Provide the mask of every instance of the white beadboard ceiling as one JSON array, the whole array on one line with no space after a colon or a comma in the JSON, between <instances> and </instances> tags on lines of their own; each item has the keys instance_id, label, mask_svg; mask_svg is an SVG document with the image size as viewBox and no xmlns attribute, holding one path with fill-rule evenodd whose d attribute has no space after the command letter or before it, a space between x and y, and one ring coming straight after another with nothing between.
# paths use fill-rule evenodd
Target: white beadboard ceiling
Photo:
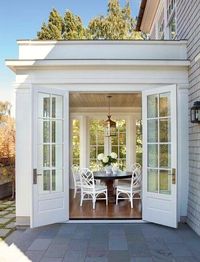
<instances>
[{"instance_id":1,"label":"white beadboard ceiling","mask_svg":"<svg viewBox=\"0 0 200 262\"><path fill-rule=\"evenodd\" d=\"M75 93L70 93L70 97L69 95L70 101L70 107L107 107L108 105L108 100L107 96L111 94L112 97L110 101L111 107L141 107L141 93L90 93L83 93L73 92Z\"/></svg>"}]
</instances>

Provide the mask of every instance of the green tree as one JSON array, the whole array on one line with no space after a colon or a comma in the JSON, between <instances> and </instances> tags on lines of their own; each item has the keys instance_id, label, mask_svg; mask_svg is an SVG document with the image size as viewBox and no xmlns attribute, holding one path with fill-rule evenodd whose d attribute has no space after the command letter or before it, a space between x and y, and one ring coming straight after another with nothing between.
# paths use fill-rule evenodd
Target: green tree
<instances>
[{"instance_id":1,"label":"green tree","mask_svg":"<svg viewBox=\"0 0 200 262\"><path fill-rule=\"evenodd\" d=\"M62 36L64 24L62 16L60 16L60 15L56 9L53 9L50 13L48 21L48 23L43 23L40 32L37 33L37 35L38 39L43 40L58 40L62 39Z\"/></svg>"},{"instance_id":2,"label":"green tree","mask_svg":"<svg viewBox=\"0 0 200 262\"><path fill-rule=\"evenodd\" d=\"M136 21L131 15L131 10L129 0L126 3L124 7L120 6L119 0L108 0L108 8L106 16L100 16L92 18L89 23L88 27L84 27L80 17L74 14L68 10L65 14L63 19L58 12L54 8L50 13L48 23L43 23L41 30L37 34L38 39L45 40L58 40L63 39L67 40L86 39L105 39L109 40L138 39L143 39L141 33L135 31Z\"/></svg>"},{"instance_id":3,"label":"green tree","mask_svg":"<svg viewBox=\"0 0 200 262\"><path fill-rule=\"evenodd\" d=\"M84 28L80 17L75 15L70 11L69 10L65 12L64 19L64 28L62 38L66 40L68 40L73 39L71 40L80 39L85 39L86 37L86 29Z\"/></svg>"},{"instance_id":4,"label":"green tree","mask_svg":"<svg viewBox=\"0 0 200 262\"><path fill-rule=\"evenodd\" d=\"M122 8L120 5L119 0L109 0L108 5L107 15L106 16L102 16L96 17L90 21L88 28L92 39L100 39L98 38L105 39L117 40L128 39L142 39L142 37L140 33L135 31L135 27L136 23L135 19L131 16L131 10L129 1L127 1L125 7Z\"/></svg>"}]
</instances>

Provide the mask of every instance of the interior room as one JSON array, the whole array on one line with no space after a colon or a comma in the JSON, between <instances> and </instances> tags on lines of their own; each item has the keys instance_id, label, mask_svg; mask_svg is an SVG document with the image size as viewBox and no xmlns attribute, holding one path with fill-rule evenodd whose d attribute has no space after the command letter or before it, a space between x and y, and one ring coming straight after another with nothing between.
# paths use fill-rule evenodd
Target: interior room
<instances>
[{"instance_id":1,"label":"interior room","mask_svg":"<svg viewBox=\"0 0 200 262\"><path fill-rule=\"evenodd\" d=\"M142 167L142 123L141 119L142 109L141 93L137 92L131 93L90 93L72 92L69 97L70 111L70 175L69 179L70 197L70 219L142 219L141 205ZM81 184L80 173L87 169L93 177L96 188L107 189L107 201L103 191L98 196L95 200L95 206L93 206L93 200L91 196L86 194L81 204ZM133 170L138 166L141 174L137 184L141 188L137 191L134 191L133 200L131 204L129 192L119 191L122 184L126 185L128 190L135 186L131 183L136 183L133 177ZM103 162L107 156L114 156L113 162L109 166ZM109 172L107 167L111 167L110 174ZM117 194L119 199L116 204Z\"/></svg>"}]
</instances>

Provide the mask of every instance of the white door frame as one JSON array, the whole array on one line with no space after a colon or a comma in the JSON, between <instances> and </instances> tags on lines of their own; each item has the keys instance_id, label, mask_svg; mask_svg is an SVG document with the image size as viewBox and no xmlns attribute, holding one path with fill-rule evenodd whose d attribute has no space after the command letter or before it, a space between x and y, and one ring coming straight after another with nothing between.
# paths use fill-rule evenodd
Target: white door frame
<instances>
[{"instance_id":1,"label":"white door frame","mask_svg":"<svg viewBox=\"0 0 200 262\"><path fill-rule=\"evenodd\" d=\"M119 86L116 88L112 87L108 92L108 85L97 87L99 86L94 85L94 87L92 87L88 88L86 84L82 86L78 85L77 87L73 86L66 86L61 89L66 93L73 92L93 92L100 93L104 92L123 93L131 93L138 92L143 93L141 92L153 88L157 89L158 88L164 88L168 85L164 84L157 85L159 84L143 87L142 88L140 84L137 88L137 86L125 85L122 84L121 87ZM69 160L66 164L65 168L67 169L65 170L69 170L69 161L70 161L69 156L69 152L66 153L68 161ZM68 134L69 128L69 121L67 121L66 128L66 134ZM45 91L47 87L46 83L45 85L39 85L41 86L41 90ZM57 86L53 85L48 89L52 91L52 88L59 90ZM68 140L65 146L68 148L68 152L69 151L70 145ZM70 187L69 186L69 179L67 179L66 183L66 187ZM177 169L177 184L178 182L178 178L179 174ZM67 204L68 206L68 212L69 210L69 200ZM68 188L67 193L68 195L69 193L69 188ZM105 221L109 222L112 220L105 220ZM122 85L123 87L123 91L121 91ZM127 223L127 219L123 221ZM32 212L31 216L33 216L33 209ZM133 222L136 220L129 220ZM72 222L70 219L68 222ZM82 221L83 224L86 221ZM35 86L34 89L36 89Z\"/></svg>"}]
</instances>

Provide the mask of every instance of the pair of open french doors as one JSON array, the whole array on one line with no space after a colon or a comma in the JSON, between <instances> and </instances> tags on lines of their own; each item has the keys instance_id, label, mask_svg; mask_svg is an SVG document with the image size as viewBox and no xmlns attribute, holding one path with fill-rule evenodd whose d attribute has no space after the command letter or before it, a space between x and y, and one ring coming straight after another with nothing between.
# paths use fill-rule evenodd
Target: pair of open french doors
<instances>
[{"instance_id":1,"label":"pair of open french doors","mask_svg":"<svg viewBox=\"0 0 200 262\"><path fill-rule=\"evenodd\" d=\"M33 205L32 212L31 226L35 227L69 220L69 125L69 93L65 91L55 90L38 89L34 91L34 142L34 151L33 190L32 201ZM158 89L143 91L142 96L143 141L143 171L142 218L144 220L173 227L177 227L177 198L176 181L175 177L176 173L176 107L176 86L167 86Z\"/></svg>"}]
</instances>

